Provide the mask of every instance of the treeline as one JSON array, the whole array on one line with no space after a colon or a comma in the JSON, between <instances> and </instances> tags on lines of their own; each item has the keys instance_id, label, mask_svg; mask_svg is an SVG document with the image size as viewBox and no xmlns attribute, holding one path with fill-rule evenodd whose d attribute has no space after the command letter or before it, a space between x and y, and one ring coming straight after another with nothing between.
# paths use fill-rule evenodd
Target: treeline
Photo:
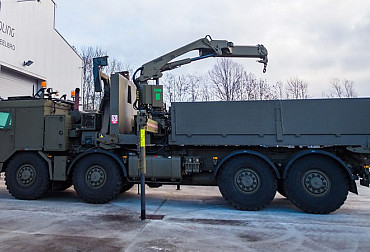
<instances>
[{"instance_id":1,"label":"treeline","mask_svg":"<svg viewBox=\"0 0 370 252\"><path fill-rule=\"evenodd\" d=\"M217 101L266 100L291 99L306 99L311 97L309 83L298 77L293 77L285 81L279 81L272 84L250 72L246 71L242 65L228 58L217 59L215 64L207 74L202 76L196 75L175 75L171 73L165 74L161 81L164 86L164 99L167 104L174 102ZM99 108L100 101L103 95L94 91L92 58L107 55L107 52L98 47L82 47L79 53L83 60L83 82L82 86L83 98L82 102L84 110L95 110ZM321 94L323 98L350 98L357 97L354 87L354 82L346 79L332 78L329 82L328 91ZM133 68L127 64L123 64L118 60L114 58L109 58L109 65L103 70L108 74L123 71L129 71L132 77Z\"/></svg>"},{"instance_id":2,"label":"treeline","mask_svg":"<svg viewBox=\"0 0 370 252\"><path fill-rule=\"evenodd\" d=\"M284 82L280 81L273 84L268 83L266 79L258 78L255 74L246 71L242 65L235 62L230 59L227 58L218 60L211 70L205 76L189 75L179 75L168 74L163 78L162 82L165 88L165 98L166 102L180 102L211 101L218 100L227 101L256 100L300 99L306 99L311 97L309 89L309 83L298 77L292 77ZM330 85L329 90L321 95L325 98L350 98L357 97L354 87L353 81L334 78L329 81Z\"/></svg>"}]
</instances>

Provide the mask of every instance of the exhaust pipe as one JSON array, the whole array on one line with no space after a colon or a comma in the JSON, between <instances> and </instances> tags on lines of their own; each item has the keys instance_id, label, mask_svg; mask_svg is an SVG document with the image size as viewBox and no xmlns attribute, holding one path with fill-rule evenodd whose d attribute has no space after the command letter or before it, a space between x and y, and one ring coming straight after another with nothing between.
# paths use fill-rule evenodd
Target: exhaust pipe
<instances>
[{"instance_id":1,"label":"exhaust pipe","mask_svg":"<svg viewBox=\"0 0 370 252\"><path fill-rule=\"evenodd\" d=\"M74 110L79 111L80 95L80 90L81 89L77 88L75 90L75 95L74 106Z\"/></svg>"}]
</instances>

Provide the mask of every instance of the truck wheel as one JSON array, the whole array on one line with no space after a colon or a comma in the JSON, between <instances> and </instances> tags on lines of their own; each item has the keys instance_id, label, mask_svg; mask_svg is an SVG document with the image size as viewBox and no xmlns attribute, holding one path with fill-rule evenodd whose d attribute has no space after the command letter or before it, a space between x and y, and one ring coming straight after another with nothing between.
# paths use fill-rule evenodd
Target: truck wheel
<instances>
[{"instance_id":1,"label":"truck wheel","mask_svg":"<svg viewBox=\"0 0 370 252\"><path fill-rule=\"evenodd\" d=\"M257 157L238 157L233 159L224 166L220 172L218 180L219 189L225 200L232 206L237 209L244 210L258 210L263 208L271 202L276 194L277 186L277 180L273 171L270 166Z\"/></svg>"},{"instance_id":2,"label":"truck wheel","mask_svg":"<svg viewBox=\"0 0 370 252\"><path fill-rule=\"evenodd\" d=\"M134 183L127 182L123 184L121 191L121 193L123 193L131 189L134 185Z\"/></svg>"},{"instance_id":3,"label":"truck wheel","mask_svg":"<svg viewBox=\"0 0 370 252\"><path fill-rule=\"evenodd\" d=\"M34 153L22 153L18 154L11 159L8 164L5 171L5 182L8 190L15 198L27 200L31 200L39 198L47 193L50 184L49 177L48 167L46 162L38 155Z\"/></svg>"},{"instance_id":4,"label":"truck wheel","mask_svg":"<svg viewBox=\"0 0 370 252\"><path fill-rule=\"evenodd\" d=\"M122 177L120 168L116 162L107 156L98 154L94 155L90 155L85 157L79 161L74 169L73 180L73 184L78 196L88 203L102 204L108 202L116 197L120 193L122 186Z\"/></svg>"},{"instance_id":5,"label":"truck wheel","mask_svg":"<svg viewBox=\"0 0 370 252\"><path fill-rule=\"evenodd\" d=\"M305 212L319 214L327 214L334 211L339 208L344 202L346 200L349 188L348 180L343 170L335 161L325 157L315 156L309 156L300 159L293 164L288 171L286 179L284 181L284 187L288 197L296 206Z\"/></svg>"}]
</instances>

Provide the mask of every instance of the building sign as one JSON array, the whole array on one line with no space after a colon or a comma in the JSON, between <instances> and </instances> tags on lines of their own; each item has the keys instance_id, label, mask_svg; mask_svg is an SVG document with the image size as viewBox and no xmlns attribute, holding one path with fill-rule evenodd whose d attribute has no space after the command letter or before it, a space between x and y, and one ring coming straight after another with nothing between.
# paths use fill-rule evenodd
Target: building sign
<instances>
[{"instance_id":1,"label":"building sign","mask_svg":"<svg viewBox=\"0 0 370 252\"><path fill-rule=\"evenodd\" d=\"M16 29L12 26L6 23L2 20L0 18L0 46L2 46L11 50L15 51L16 49L15 45L9 41L15 37L16 31ZM0 14L3 10L2 9L2 4L1 0L0 1Z\"/></svg>"}]
</instances>

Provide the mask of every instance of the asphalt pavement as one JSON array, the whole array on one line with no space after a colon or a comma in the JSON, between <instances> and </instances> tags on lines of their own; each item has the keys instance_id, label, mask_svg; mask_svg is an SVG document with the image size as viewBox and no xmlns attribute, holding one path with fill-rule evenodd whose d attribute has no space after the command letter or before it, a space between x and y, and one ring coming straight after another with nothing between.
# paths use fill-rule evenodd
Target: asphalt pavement
<instances>
[{"instance_id":1,"label":"asphalt pavement","mask_svg":"<svg viewBox=\"0 0 370 252\"><path fill-rule=\"evenodd\" d=\"M0 183L0 251L213 251L358 251L370 251L370 189L359 186L359 195L349 194L346 203L337 211L328 215L316 215L303 213L285 198L277 194L271 205L261 211L251 212L235 210L227 205L216 187L181 186L181 190L176 190L176 186L164 186L156 189L146 188L147 215L152 219L140 221L140 195L138 195L136 186L126 193L121 194L119 198L107 204L97 205L85 203L78 198L72 187L62 192L52 192L44 198L32 201L16 200L7 191L2 177Z\"/></svg>"}]
</instances>

